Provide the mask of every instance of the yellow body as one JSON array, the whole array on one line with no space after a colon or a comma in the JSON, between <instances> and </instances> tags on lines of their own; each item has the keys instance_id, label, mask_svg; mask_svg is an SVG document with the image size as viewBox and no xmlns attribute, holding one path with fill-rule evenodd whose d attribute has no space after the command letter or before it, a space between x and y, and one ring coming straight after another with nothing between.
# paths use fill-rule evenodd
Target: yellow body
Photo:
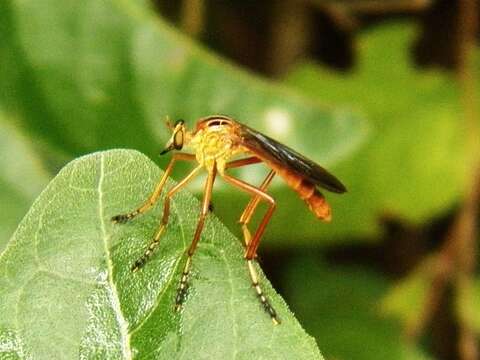
<instances>
[{"instance_id":1,"label":"yellow body","mask_svg":"<svg viewBox=\"0 0 480 360\"><path fill-rule=\"evenodd\" d=\"M206 168L210 172L216 164L218 172L223 176L226 163L235 155L244 151L241 147L236 144L232 138L230 126L226 125L218 125L198 130L194 135L187 136L188 145L194 150L198 163Z\"/></svg>"}]
</instances>

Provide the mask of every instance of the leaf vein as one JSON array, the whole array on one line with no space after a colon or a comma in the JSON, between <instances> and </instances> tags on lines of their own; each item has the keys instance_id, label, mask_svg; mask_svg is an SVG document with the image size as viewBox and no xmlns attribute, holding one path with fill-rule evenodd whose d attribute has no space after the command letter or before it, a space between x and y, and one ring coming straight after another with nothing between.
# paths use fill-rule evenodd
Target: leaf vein
<instances>
[{"instance_id":1,"label":"leaf vein","mask_svg":"<svg viewBox=\"0 0 480 360\"><path fill-rule=\"evenodd\" d=\"M102 189L105 176L105 158L103 152L100 156L100 175L97 188L99 201L98 202L98 213L100 221L102 240L103 240L108 270L108 279L113 309L114 310L119 327L121 338L121 347L124 358L129 360L132 359L132 355L130 347L130 338L127 330L128 328L128 321L125 319L121 310L119 297L117 288L113 280L113 266L108 241L109 236L107 234L104 216L103 193Z\"/></svg>"}]
</instances>

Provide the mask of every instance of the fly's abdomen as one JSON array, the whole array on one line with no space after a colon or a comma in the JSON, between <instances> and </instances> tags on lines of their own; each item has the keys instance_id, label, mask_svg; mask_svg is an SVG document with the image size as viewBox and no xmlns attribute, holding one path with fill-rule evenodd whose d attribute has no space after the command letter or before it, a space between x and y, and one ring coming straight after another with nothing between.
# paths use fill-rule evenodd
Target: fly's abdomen
<instances>
[{"instance_id":1,"label":"fly's abdomen","mask_svg":"<svg viewBox=\"0 0 480 360\"><path fill-rule=\"evenodd\" d=\"M324 196L317 189L315 185L301 177L295 174L293 174L287 171L278 171L279 175L284 179L289 186L299 194L300 198L304 200L307 204L309 208L314 214L317 218L323 221L327 222L331 220L331 209Z\"/></svg>"},{"instance_id":2,"label":"fly's abdomen","mask_svg":"<svg viewBox=\"0 0 480 360\"><path fill-rule=\"evenodd\" d=\"M307 203L310 209L315 215L318 218L323 221L329 222L331 219L331 210L330 206L327 202L323 195L315 188L313 193L311 194L309 198L305 199L306 203Z\"/></svg>"}]
</instances>

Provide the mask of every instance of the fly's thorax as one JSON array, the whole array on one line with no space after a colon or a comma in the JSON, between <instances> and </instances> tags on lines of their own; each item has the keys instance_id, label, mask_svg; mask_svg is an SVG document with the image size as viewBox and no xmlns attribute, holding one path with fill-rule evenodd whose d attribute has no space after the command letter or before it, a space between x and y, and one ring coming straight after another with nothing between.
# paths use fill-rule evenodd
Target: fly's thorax
<instances>
[{"instance_id":1,"label":"fly's thorax","mask_svg":"<svg viewBox=\"0 0 480 360\"><path fill-rule=\"evenodd\" d=\"M190 145L195 152L197 161L208 169L212 169L216 162L219 173L223 173L226 162L234 155L238 152L238 147L232 138L230 129L225 126L217 126L219 127L203 129L197 131L191 140Z\"/></svg>"}]
</instances>

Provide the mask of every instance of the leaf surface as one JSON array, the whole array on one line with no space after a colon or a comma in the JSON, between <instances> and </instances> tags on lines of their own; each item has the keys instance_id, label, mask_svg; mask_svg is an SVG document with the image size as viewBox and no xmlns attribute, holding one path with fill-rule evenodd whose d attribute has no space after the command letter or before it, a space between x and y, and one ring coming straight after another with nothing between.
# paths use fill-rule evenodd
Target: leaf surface
<instances>
[{"instance_id":1,"label":"leaf surface","mask_svg":"<svg viewBox=\"0 0 480 360\"><path fill-rule=\"evenodd\" d=\"M132 262L142 254L159 223L161 206L125 225L115 225L110 222L111 216L134 208L145 199L160 176L160 170L142 154L133 151L115 150L93 154L77 159L65 167L38 198L14 234L0 260L0 357L27 359L91 358L114 359L322 359L314 340L305 333L281 299L262 275L261 284L279 313L283 324L274 326L255 295L250 283L241 245L213 215L208 217L197 252L194 257L188 297L181 312L173 312L174 298L184 260L182 255L192 238L199 210L199 202L187 192L181 192L174 198L169 225L154 256L140 272L130 272Z\"/></svg>"},{"instance_id":2,"label":"leaf surface","mask_svg":"<svg viewBox=\"0 0 480 360\"><path fill-rule=\"evenodd\" d=\"M288 300L296 310L296 315L305 327L316 339L326 358L331 359L381 360L386 359L411 360L425 360L430 359L421 348L404 340L401 327L399 322L384 316L379 301L387 290L388 284L385 278L376 273L358 266L336 266L328 264L308 254L304 254L301 259L296 259L288 264L284 265L286 274L284 285L286 289L286 294L290 294Z\"/></svg>"}]
</instances>

